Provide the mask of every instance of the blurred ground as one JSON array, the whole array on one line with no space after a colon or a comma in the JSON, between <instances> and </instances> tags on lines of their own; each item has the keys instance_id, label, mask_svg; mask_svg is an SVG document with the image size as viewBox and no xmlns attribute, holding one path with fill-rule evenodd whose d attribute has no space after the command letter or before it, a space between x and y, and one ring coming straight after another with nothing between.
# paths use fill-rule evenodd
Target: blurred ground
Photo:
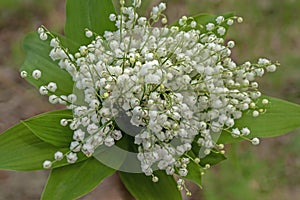
<instances>
[{"instance_id":1,"label":"blurred ground","mask_svg":"<svg viewBox=\"0 0 300 200\"><path fill-rule=\"evenodd\" d=\"M281 68L274 74L267 74L261 82L262 93L300 103L300 80L299 76L300 70L300 1L294 0L241 0L169 0L167 13L170 19L175 19L182 15L193 14L201 12L218 14L233 11L244 17L244 23L233 27L226 38L235 40L237 45L233 53L234 58L240 62L244 62L248 59L253 62L261 56L267 57L273 60L278 60L281 64ZM194 199L214 200L225 199L239 200L256 199L277 200L300 199L300 159L299 155L300 143L299 130L288 135L272 139L264 139L259 147L254 147L247 143L229 146L228 155L229 159L208 172L204 177L204 189L194 193ZM18 70L24 58L21 48L21 42L25 34L29 31L34 31L41 23L53 30L62 32L64 19L64 1L56 0L51 1L39 0L0 0L0 133L19 121L43 112L55 109L46 99L41 97L36 90L20 78ZM0 200L38 200L46 179L48 172L14 172L0 171ZM130 198L115 175L108 180L104 182L92 193L81 199L89 200L96 199L108 199L125 200ZM143 8L146 10L158 1L143 0Z\"/></svg>"}]
</instances>

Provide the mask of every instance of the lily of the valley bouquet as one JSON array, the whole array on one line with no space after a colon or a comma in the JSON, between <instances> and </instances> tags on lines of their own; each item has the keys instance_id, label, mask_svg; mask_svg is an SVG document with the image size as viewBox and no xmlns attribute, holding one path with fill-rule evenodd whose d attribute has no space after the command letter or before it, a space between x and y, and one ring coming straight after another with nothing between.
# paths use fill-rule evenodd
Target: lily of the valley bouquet
<instances>
[{"instance_id":1,"label":"lily of the valley bouquet","mask_svg":"<svg viewBox=\"0 0 300 200\"><path fill-rule=\"evenodd\" d=\"M182 199L181 194L191 195L185 180L193 181L201 187L201 178L209 167L225 159L224 144L244 140L258 146L260 138L283 134L300 126L300 107L292 103L262 95L255 79L275 70L279 65L265 58L259 58L257 62L245 62L238 65L231 57L231 51L236 42L224 40L228 28L235 23L241 23L243 18L228 14L218 16L202 14L191 17L182 16L178 21L170 23L164 13L167 4L161 3L154 7L148 17L139 16L137 11L141 4L140 0L129 2L120 1L120 10L116 13L111 0L68 0L66 4L67 14L65 29L65 36L51 32L45 27L41 26L36 33L31 33L25 38L24 45L27 57L21 69L21 76L38 88L41 95L48 95L50 103L65 105L65 109L39 115L22 122L9 129L0 136L0 168L12 170L29 170L52 169L41 199L75 199L89 192L106 177L117 173L128 190L136 199L147 200L161 199L170 200Z\"/></svg>"}]
</instances>

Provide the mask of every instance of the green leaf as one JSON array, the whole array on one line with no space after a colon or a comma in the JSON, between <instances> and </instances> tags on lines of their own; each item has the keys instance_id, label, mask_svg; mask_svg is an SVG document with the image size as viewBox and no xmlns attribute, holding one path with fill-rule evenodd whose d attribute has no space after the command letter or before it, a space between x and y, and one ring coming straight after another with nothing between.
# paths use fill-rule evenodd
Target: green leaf
<instances>
[{"instance_id":1,"label":"green leaf","mask_svg":"<svg viewBox=\"0 0 300 200\"><path fill-rule=\"evenodd\" d=\"M184 178L189 180L195 183L201 188L202 186L202 177L201 173L203 172L203 167L198 164L194 163L196 162L191 161L190 162L187 167L188 173L186 177L184 177Z\"/></svg>"},{"instance_id":2,"label":"green leaf","mask_svg":"<svg viewBox=\"0 0 300 200\"><path fill-rule=\"evenodd\" d=\"M225 160L226 158L223 154L212 152L210 154L201 159L200 164L202 166L206 166L204 165L208 164L212 166L217 164Z\"/></svg>"},{"instance_id":3,"label":"green leaf","mask_svg":"<svg viewBox=\"0 0 300 200\"><path fill-rule=\"evenodd\" d=\"M204 167L207 163L208 164L212 166L217 164L221 162L227 158L222 154L218 153L216 153L213 151L211 151L211 153L207 155L206 156L203 152L203 149L197 143L195 138L192 144L192 150L187 153L193 158L197 158L196 157L202 158L200 160L200 165Z\"/></svg>"},{"instance_id":4,"label":"green leaf","mask_svg":"<svg viewBox=\"0 0 300 200\"><path fill-rule=\"evenodd\" d=\"M251 133L248 138L259 137L270 137L282 135L287 133L295 129L300 127L300 105L295 104L290 102L275 98L269 97L261 97L260 101L265 98L269 100L270 104L267 105L266 109L267 109L266 113L262 114L257 117L253 117L251 112L244 113L242 118L236 121L235 127L241 128L246 127L250 128ZM240 139L236 139L232 137L230 133L223 132L219 140L219 143L230 143L242 140Z\"/></svg>"},{"instance_id":5,"label":"green leaf","mask_svg":"<svg viewBox=\"0 0 300 200\"><path fill-rule=\"evenodd\" d=\"M65 148L58 148L46 143L35 136L24 124L20 123L7 130L0 135L0 169L13 170L19 170L23 171L32 170L39 170L43 169L42 163L46 160L54 160L53 156L56 151L66 152L69 149ZM67 164L64 160L56 163L53 167L57 167L62 166Z\"/></svg>"},{"instance_id":6,"label":"green leaf","mask_svg":"<svg viewBox=\"0 0 300 200\"><path fill-rule=\"evenodd\" d=\"M87 28L100 35L103 35L104 31L111 31L115 29L114 25L109 19L110 14L115 12L113 4L111 0L67 0L66 5L66 15L65 34L67 37L73 40L82 45L88 44L91 40L85 37L85 29Z\"/></svg>"},{"instance_id":7,"label":"green leaf","mask_svg":"<svg viewBox=\"0 0 300 200\"><path fill-rule=\"evenodd\" d=\"M70 144L72 140L73 132L68 126L64 127L60 125L60 120L63 119L69 119L73 118L72 111L70 110L57 110L59 111L50 112L39 115L24 121L22 123L39 138L45 142L53 145L59 147L69 147Z\"/></svg>"},{"instance_id":8,"label":"green leaf","mask_svg":"<svg viewBox=\"0 0 300 200\"><path fill-rule=\"evenodd\" d=\"M102 164L97 160L93 158L89 158L89 159L83 162L78 163L63 167L52 170L48 179L48 181L42 195L42 200L71 200L76 199L90 192L105 178L112 175L116 170L109 168Z\"/></svg>"},{"instance_id":9,"label":"green leaf","mask_svg":"<svg viewBox=\"0 0 300 200\"><path fill-rule=\"evenodd\" d=\"M195 183L201 188L202 186L202 177L201 173L203 172L203 168L201 167L197 164L193 162L190 162L187 167L188 173L186 177L184 177L184 178L189 180Z\"/></svg>"},{"instance_id":10,"label":"green leaf","mask_svg":"<svg viewBox=\"0 0 300 200\"><path fill-rule=\"evenodd\" d=\"M221 162L227 158L222 154L213 152L209 153L211 154L205 156L205 157L200 159L200 163L198 164L192 161L189 162L187 169L188 169L188 173L186 177L185 178L192 181L198 185L200 187L202 187L201 179L202 180L201 172L203 172L203 166L204 168L206 164L208 164L212 166L217 164ZM199 151L201 149L197 148L193 148L191 152L190 150L188 153L192 158L198 157Z\"/></svg>"},{"instance_id":11,"label":"green leaf","mask_svg":"<svg viewBox=\"0 0 300 200\"><path fill-rule=\"evenodd\" d=\"M140 165L141 164L137 157L138 147L134 142L134 138L130 136L123 132L122 131L122 136L121 140L117 141L116 142L114 146L108 147L106 145L102 145L97 148L94 153L93 156L95 158L105 165L118 170L120 171L132 173L142 173Z\"/></svg>"},{"instance_id":12,"label":"green leaf","mask_svg":"<svg viewBox=\"0 0 300 200\"><path fill-rule=\"evenodd\" d=\"M58 88L55 93L56 95L71 94L73 90L73 82L71 77L68 72L60 68L57 63L50 58L49 55L51 48L48 42L43 41L39 39L38 33L29 33L25 38L23 43L23 47L26 53L26 59L24 63L21 68L21 71L25 70L28 74L28 77L25 79L37 88L43 85L48 85L49 82L55 82ZM37 69L43 73L41 79L37 80L31 77L32 72ZM69 44L71 42L66 42Z\"/></svg>"},{"instance_id":13,"label":"green leaf","mask_svg":"<svg viewBox=\"0 0 300 200\"><path fill-rule=\"evenodd\" d=\"M145 174L141 173L127 173L119 171L120 172L118 172L122 181L130 193L138 200L154 200L158 199L169 200L180 200L182 199L181 194L177 188L177 185L173 177L174 176L167 175L162 171L155 171L154 173L159 179L158 183L154 183L151 176L146 176Z\"/></svg>"}]
</instances>

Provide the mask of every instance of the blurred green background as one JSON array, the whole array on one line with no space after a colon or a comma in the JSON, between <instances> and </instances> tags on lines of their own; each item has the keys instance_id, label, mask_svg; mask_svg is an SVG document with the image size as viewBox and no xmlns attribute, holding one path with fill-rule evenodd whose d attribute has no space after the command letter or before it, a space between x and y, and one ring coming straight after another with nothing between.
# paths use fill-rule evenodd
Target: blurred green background
<instances>
[{"instance_id":1,"label":"blurred green background","mask_svg":"<svg viewBox=\"0 0 300 200\"><path fill-rule=\"evenodd\" d=\"M279 61L281 66L276 73L266 75L260 82L261 91L265 94L285 99L300 104L300 0L294 0L171 0L167 0L168 8L167 13L170 22L183 15L194 15L198 13L207 13L220 14L233 11L244 18L244 23L233 25L226 38L236 42L236 46L233 51L233 57L236 62L241 63L249 60L254 62L261 57L267 57L274 61ZM287 135L270 139L263 139L260 145L255 147L247 143L236 144L228 147L228 160L208 171L203 180L203 190L195 191L192 199L215 200L227 199L236 200L251 200L255 199L274 200L300 199L300 131L295 131ZM19 120L55 108L48 105L46 99L42 99L34 89L26 83L18 78L18 69L24 58L20 42L28 31L34 31L39 25L43 24L54 31L63 32L64 18L64 1L58 0L49 1L43 0L0 0L0 113L0 131L4 130ZM15 178L13 183L9 182L12 176L24 177L19 173L6 175L3 171L0 175L0 199L37 199L40 193L45 180L46 174L35 175L31 174L24 175L32 179L42 179L31 186L26 183L20 183ZM142 8L147 11L160 1L143 0ZM23 196L19 197L12 194L13 190L22 191ZM19 105L9 98L23 99ZM20 107L24 107L25 111L21 112ZM6 188L8 183L10 187L8 192Z\"/></svg>"}]
</instances>

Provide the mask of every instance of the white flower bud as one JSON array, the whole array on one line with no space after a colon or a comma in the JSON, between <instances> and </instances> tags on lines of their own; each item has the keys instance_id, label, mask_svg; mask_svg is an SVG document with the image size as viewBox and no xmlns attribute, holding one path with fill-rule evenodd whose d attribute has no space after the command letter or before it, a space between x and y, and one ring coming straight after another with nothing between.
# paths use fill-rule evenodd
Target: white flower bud
<instances>
[{"instance_id":1,"label":"white flower bud","mask_svg":"<svg viewBox=\"0 0 300 200\"><path fill-rule=\"evenodd\" d=\"M137 8L139 8L141 5L141 0L133 0L133 6Z\"/></svg>"},{"instance_id":2,"label":"white flower bud","mask_svg":"<svg viewBox=\"0 0 300 200\"><path fill-rule=\"evenodd\" d=\"M47 33L42 32L41 34L40 32L40 39L44 41L48 39L48 37Z\"/></svg>"},{"instance_id":3,"label":"white flower bud","mask_svg":"<svg viewBox=\"0 0 300 200\"><path fill-rule=\"evenodd\" d=\"M50 169L52 166L52 162L48 160L47 160L43 162L43 168L48 169Z\"/></svg>"},{"instance_id":4,"label":"white flower bud","mask_svg":"<svg viewBox=\"0 0 300 200\"><path fill-rule=\"evenodd\" d=\"M43 95L47 95L48 93L48 91L46 87L45 86L41 86L39 89L40 94Z\"/></svg>"},{"instance_id":5,"label":"white flower bud","mask_svg":"<svg viewBox=\"0 0 300 200\"><path fill-rule=\"evenodd\" d=\"M218 34L221 36L225 35L226 31L227 30L223 27L219 27L217 30Z\"/></svg>"},{"instance_id":6,"label":"white flower bud","mask_svg":"<svg viewBox=\"0 0 300 200\"><path fill-rule=\"evenodd\" d=\"M70 152L71 153L67 154L66 158L67 156L67 162L70 163L75 163L76 162L78 158L76 153Z\"/></svg>"},{"instance_id":7,"label":"white flower bud","mask_svg":"<svg viewBox=\"0 0 300 200\"><path fill-rule=\"evenodd\" d=\"M69 102L74 103L76 102L77 98L78 97L74 94L70 94L70 96L69 94L67 98Z\"/></svg>"},{"instance_id":8,"label":"white flower bud","mask_svg":"<svg viewBox=\"0 0 300 200\"><path fill-rule=\"evenodd\" d=\"M85 36L88 38L92 37L93 36L93 32L89 30L86 30L85 32Z\"/></svg>"},{"instance_id":9,"label":"white flower bud","mask_svg":"<svg viewBox=\"0 0 300 200\"><path fill-rule=\"evenodd\" d=\"M164 18L162 18L161 22L163 23L161 24L165 24L169 21L168 20L165 16Z\"/></svg>"},{"instance_id":10,"label":"white flower bud","mask_svg":"<svg viewBox=\"0 0 300 200\"><path fill-rule=\"evenodd\" d=\"M156 183L157 181L158 183L159 179L157 176L153 176L152 179L152 181Z\"/></svg>"},{"instance_id":11,"label":"white flower bud","mask_svg":"<svg viewBox=\"0 0 300 200\"><path fill-rule=\"evenodd\" d=\"M187 175L188 171L186 168L180 168L178 172L178 173L181 177L185 177Z\"/></svg>"},{"instance_id":12,"label":"white flower bud","mask_svg":"<svg viewBox=\"0 0 300 200\"><path fill-rule=\"evenodd\" d=\"M250 134L250 130L249 129L245 127L244 129L243 127L241 131L242 135L246 136Z\"/></svg>"},{"instance_id":13,"label":"white flower bud","mask_svg":"<svg viewBox=\"0 0 300 200\"><path fill-rule=\"evenodd\" d=\"M114 145L115 143L113 138L109 136L105 138L104 142L106 146L110 147Z\"/></svg>"},{"instance_id":14,"label":"white flower bud","mask_svg":"<svg viewBox=\"0 0 300 200\"><path fill-rule=\"evenodd\" d=\"M240 130L238 128L234 128L233 130L232 128L232 135L235 139L236 138L240 136Z\"/></svg>"},{"instance_id":15,"label":"white flower bud","mask_svg":"<svg viewBox=\"0 0 300 200\"><path fill-rule=\"evenodd\" d=\"M59 98L55 95L50 95L49 98L49 102L52 104L57 104L59 100Z\"/></svg>"},{"instance_id":16,"label":"white flower bud","mask_svg":"<svg viewBox=\"0 0 300 200\"><path fill-rule=\"evenodd\" d=\"M208 23L206 26L207 31L212 31L214 29L215 25L212 23Z\"/></svg>"},{"instance_id":17,"label":"white flower bud","mask_svg":"<svg viewBox=\"0 0 300 200\"><path fill-rule=\"evenodd\" d=\"M227 24L227 25L231 26L234 22L232 19L228 19Z\"/></svg>"},{"instance_id":18,"label":"white flower bud","mask_svg":"<svg viewBox=\"0 0 300 200\"><path fill-rule=\"evenodd\" d=\"M251 141L252 144L254 145L258 145L260 142L259 138L253 138Z\"/></svg>"},{"instance_id":19,"label":"white flower bud","mask_svg":"<svg viewBox=\"0 0 300 200\"><path fill-rule=\"evenodd\" d=\"M110 21L116 21L116 15L114 14L110 14L109 17Z\"/></svg>"},{"instance_id":20,"label":"white flower bud","mask_svg":"<svg viewBox=\"0 0 300 200\"><path fill-rule=\"evenodd\" d=\"M47 87L48 90L52 92L55 92L57 90L57 86L56 83L52 82L50 82Z\"/></svg>"},{"instance_id":21,"label":"white flower bud","mask_svg":"<svg viewBox=\"0 0 300 200\"><path fill-rule=\"evenodd\" d=\"M166 3L161 2L159 5L160 12L161 11L167 10L166 9Z\"/></svg>"},{"instance_id":22,"label":"white flower bud","mask_svg":"<svg viewBox=\"0 0 300 200\"><path fill-rule=\"evenodd\" d=\"M81 146L80 142L76 141L72 141L74 142L71 142L70 146L70 150L74 152L79 152L81 148Z\"/></svg>"},{"instance_id":23,"label":"white flower bud","mask_svg":"<svg viewBox=\"0 0 300 200\"><path fill-rule=\"evenodd\" d=\"M67 126L68 124L68 120L66 119L61 119L60 121L60 125L63 126Z\"/></svg>"},{"instance_id":24,"label":"white flower bud","mask_svg":"<svg viewBox=\"0 0 300 200\"><path fill-rule=\"evenodd\" d=\"M197 26L197 22L196 21L192 21L190 25L193 29L194 28Z\"/></svg>"},{"instance_id":25,"label":"white flower bud","mask_svg":"<svg viewBox=\"0 0 300 200\"><path fill-rule=\"evenodd\" d=\"M42 74L40 70L34 70L32 73L32 77L37 80L40 79Z\"/></svg>"},{"instance_id":26,"label":"white flower bud","mask_svg":"<svg viewBox=\"0 0 300 200\"><path fill-rule=\"evenodd\" d=\"M124 6L125 2L125 0L120 0L120 5L123 6Z\"/></svg>"},{"instance_id":27,"label":"white flower bud","mask_svg":"<svg viewBox=\"0 0 300 200\"><path fill-rule=\"evenodd\" d=\"M259 112L256 110L252 112L252 116L254 117L258 117L259 116Z\"/></svg>"},{"instance_id":28,"label":"white flower bud","mask_svg":"<svg viewBox=\"0 0 300 200\"><path fill-rule=\"evenodd\" d=\"M39 27L37 31L39 34L44 33L45 30L43 29L45 28Z\"/></svg>"},{"instance_id":29,"label":"white flower bud","mask_svg":"<svg viewBox=\"0 0 300 200\"><path fill-rule=\"evenodd\" d=\"M268 72L275 72L276 70L276 65L272 64L272 65L267 66L267 68L266 68Z\"/></svg>"},{"instance_id":30,"label":"white flower bud","mask_svg":"<svg viewBox=\"0 0 300 200\"><path fill-rule=\"evenodd\" d=\"M233 41L229 41L227 44L227 45L229 48L233 48L235 46L235 42Z\"/></svg>"},{"instance_id":31,"label":"white flower bud","mask_svg":"<svg viewBox=\"0 0 300 200\"><path fill-rule=\"evenodd\" d=\"M269 100L267 99L263 99L262 101L262 105L263 104L265 105L269 103Z\"/></svg>"},{"instance_id":32,"label":"white flower bud","mask_svg":"<svg viewBox=\"0 0 300 200\"><path fill-rule=\"evenodd\" d=\"M218 16L216 19L217 24L220 24L224 21L224 17L222 16Z\"/></svg>"},{"instance_id":33,"label":"white flower bud","mask_svg":"<svg viewBox=\"0 0 300 200\"><path fill-rule=\"evenodd\" d=\"M79 141L83 141L85 136L85 132L84 132L80 129L79 129L75 131L74 130L73 139Z\"/></svg>"},{"instance_id":34,"label":"white flower bud","mask_svg":"<svg viewBox=\"0 0 300 200\"><path fill-rule=\"evenodd\" d=\"M64 156L62 152L58 151L54 154L54 159L58 161L62 160Z\"/></svg>"},{"instance_id":35,"label":"white flower bud","mask_svg":"<svg viewBox=\"0 0 300 200\"><path fill-rule=\"evenodd\" d=\"M238 23L242 23L243 22L243 18L242 17L238 17L237 20Z\"/></svg>"},{"instance_id":36,"label":"white flower bud","mask_svg":"<svg viewBox=\"0 0 300 200\"><path fill-rule=\"evenodd\" d=\"M59 47L59 43L57 38L53 38L52 40L51 38L50 45L50 46L55 48Z\"/></svg>"},{"instance_id":37,"label":"white flower bud","mask_svg":"<svg viewBox=\"0 0 300 200\"><path fill-rule=\"evenodd\" d=\"M22 78L26 78L28 74L27 73L26 71L22 71L21 70L20 75Z\"/></svg>"},{"instance_id":38,"label":"white flower bud","mask_svg":"<svg viewBox=\"0 0 300 200\"><path fill-rule=\"evenodd\" d=\"M67 96L63 95L61 95L59 99L59 104L66 105L67 103Z\"/></svg>"}]
</instances>

